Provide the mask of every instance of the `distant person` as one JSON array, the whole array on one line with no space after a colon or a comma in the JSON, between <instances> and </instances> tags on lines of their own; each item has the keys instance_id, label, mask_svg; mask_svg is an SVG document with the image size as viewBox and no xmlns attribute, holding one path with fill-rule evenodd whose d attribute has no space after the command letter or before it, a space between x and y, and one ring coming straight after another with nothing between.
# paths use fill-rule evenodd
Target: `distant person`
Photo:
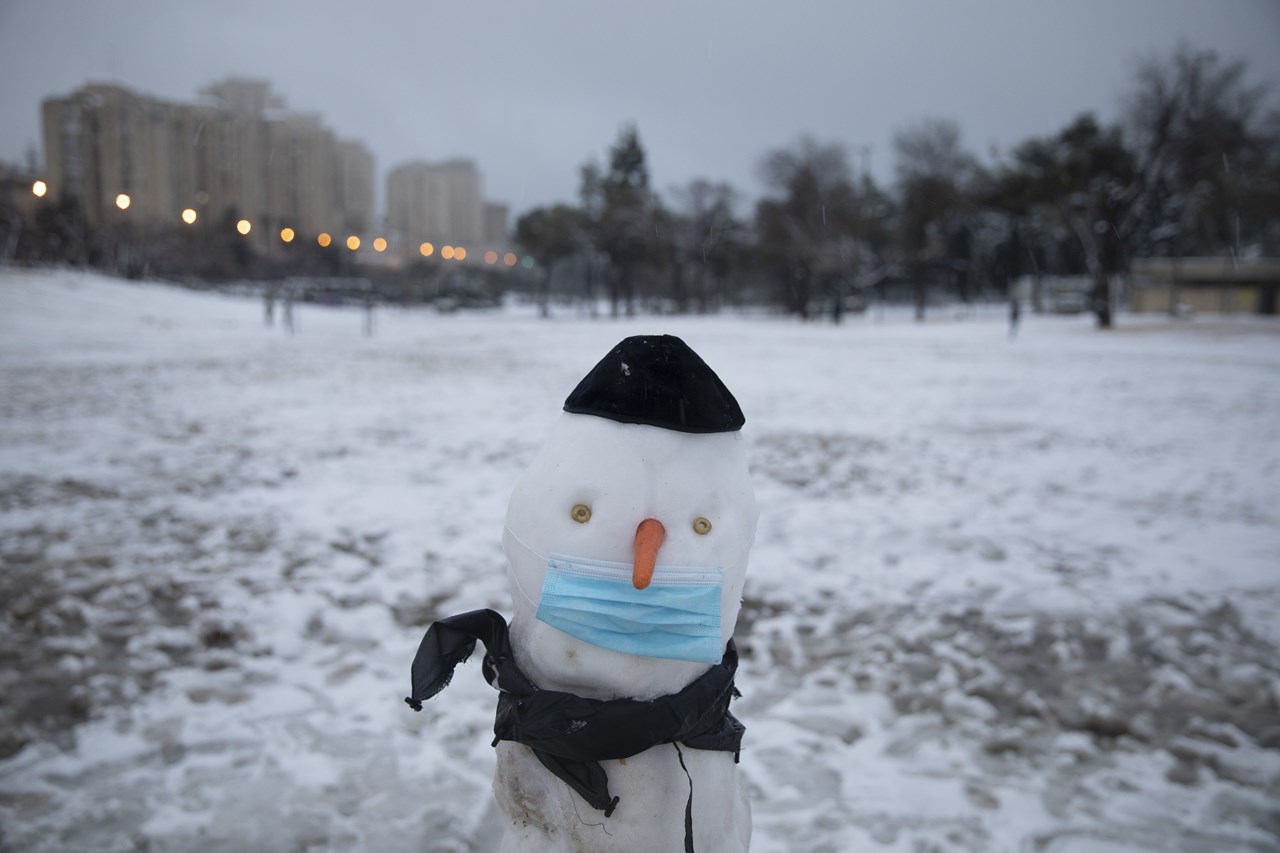
<instances>
[{"instance_id":1,"label":"distant person","mask_svg":"<svg viewBox=\"0 0 1280 853\"><path fill-rule=\"evenodd\" d=\"M1014 339L1017 335L1020 317L1020 301L1015 297L1010 299L1009 308L1009 339Z\"/></svg>"}]
</instances>

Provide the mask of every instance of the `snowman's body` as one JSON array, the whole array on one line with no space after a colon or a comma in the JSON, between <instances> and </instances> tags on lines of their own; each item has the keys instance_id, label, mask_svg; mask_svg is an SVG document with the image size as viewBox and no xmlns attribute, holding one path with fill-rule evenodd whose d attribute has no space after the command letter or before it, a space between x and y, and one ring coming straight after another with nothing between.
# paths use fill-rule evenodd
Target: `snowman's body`
<instances>
[{"instance_id":1,"label":"snowman's body","mask_svg":"<svg viewBox=\"0 0 1280 853\"><path fill-rule=\"evenodd\" d=\"M510 637L517 664L540 687L597 699L651 699L677 692L709 669L709 663L619 652L579 639L538 619L538 606L551 554L630 565L637 550L637 526L648 518L660 522L665 533L656 557L657 577L665 566L712 567L724 570L719 602L721 650L735 628L757 515L741 434L735 431L698 434L568 412L560 418L543 450L518 484L511 499L504 539L515 611ZM661 744L628 759L601 761L619 805L607 819L546 769L526 746L508 742L499 744L494 794L507 823L504 851L636 851L685 849L685 812L692 786L693 848L699 851L742 851L748 848L751 827L749 807L734 754ZM589 508L589 519L582 521L580 507Z\"/></svg>"},{"instance_id":2,"label":"snowman's body","mask_svg":"<svg viewBox=\"0 0 1280 853\"><path fill-rule=\"evenodd\" d=\"M505 742L498 745L493 790L498 807L508 824L499 850L503 853L586 853L637 853L641 851L684 851L684 812L689 793L689 778L693 783L693 847L699 853L748 851L751 832L750 806L732 754L681 748L689 776L682 769L674 746L666 743L623 761L603 761L610 780L610 789L621 801L609 819L589 807L563 782L549 773L526 746Z\"/></svg>"}]
</instances>

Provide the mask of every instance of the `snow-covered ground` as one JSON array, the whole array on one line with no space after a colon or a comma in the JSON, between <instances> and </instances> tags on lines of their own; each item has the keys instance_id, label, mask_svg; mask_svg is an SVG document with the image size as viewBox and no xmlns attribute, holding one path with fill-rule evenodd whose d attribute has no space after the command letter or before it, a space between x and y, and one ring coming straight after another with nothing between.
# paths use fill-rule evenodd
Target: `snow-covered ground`
<instances>
[{"instance_id":1,"label":"snow-covered ground","mask_svg":"<svg viewBox=\"0 0 1280 853\"><path fill-rule=\"evenodd\" d=\"M578 379L621 337L642 331L680 334L714 367L741 401L762 515L738 635L744 657L735 712L748 726L741 765L752 787L756 851L1163 851L1276 850L1280 834L1280 325L1254 318L1136 319L1101 334L1087 320L1029 317L1011 342L1000 312L914 324L905 316L855 318L842 327L737 317L541 321L517 310L480 317L380 310L375 336L363 336L360 310L303 308L296 336L264 325L261 302L62 272L0 272L0 848L15 850L489 850L496 838L490 794L493 695L473 660L421 715L402 704L418 639L432 618L484 606L509 613L500 533L508 493Z\"/></svg>"}]
</instances>

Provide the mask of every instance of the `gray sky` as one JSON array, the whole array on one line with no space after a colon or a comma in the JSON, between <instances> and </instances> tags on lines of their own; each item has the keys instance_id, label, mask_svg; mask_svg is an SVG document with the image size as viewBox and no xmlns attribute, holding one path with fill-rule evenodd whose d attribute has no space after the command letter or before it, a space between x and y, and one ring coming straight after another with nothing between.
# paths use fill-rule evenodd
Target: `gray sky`
<instances>
[{"instance_id":1,"label":"gray sky","mask_svg":"<svg viewBox=\"0 0 1280 853\"><path fill-rule=\"evenodd\" d=\"M579 165L606 150L625 121L637 122L655 185L661 191L699 176L729 181L752 197L760 191L757 163L768 150L791 143L802 133L845 144L858 163L861 146L869 146L872 172L890 178L892 132L927 115L959 120L966 144L980 155L1059 128L1084 109L1115 119L1137 56L1170 50L1180 40L1249 61L1252 81L1280 83L1280 2L1273 0L1002 0L982 3L951 0L897 0L893 2L746 0L538 0L519 2L376 0L367 3L162 0L0 0L0 159L19 161L28 145L39 145L38 104L47 95L67 93L88 80L111 80L163 98L189 101L204 83L230 75L268 77L294 109L318 112L339 134L364 140L377 156L380 197L385 171L409 158L473 157L484 175L486 196L521 211L537 204L575 199Z\"/></svg>"}]
</instances>

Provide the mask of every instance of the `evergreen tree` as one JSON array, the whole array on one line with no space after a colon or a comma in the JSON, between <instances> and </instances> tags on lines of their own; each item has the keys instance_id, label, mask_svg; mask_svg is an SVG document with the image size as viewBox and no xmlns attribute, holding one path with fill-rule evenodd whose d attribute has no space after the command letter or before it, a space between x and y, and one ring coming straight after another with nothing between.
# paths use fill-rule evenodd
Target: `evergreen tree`
<instances>
[{"instance_id":1,"label":"evergreen tree","mask_svg":"<svg viewBox=\"0 0 1280 853\"><path fill-rule=\"evenodd\" d=\"M616 317L619 313L619 303L624 304L627 316L633 315L635 310L635 278L640 265L651 258L653 247L652 235L654 200L649 188L649 178L645 154L634 124L622 129L616 142L610 150L608 169L599 176L600 211L598 245L607 254L610 271L610 292L611 314Z\"/></svg>"}]
</instances>

